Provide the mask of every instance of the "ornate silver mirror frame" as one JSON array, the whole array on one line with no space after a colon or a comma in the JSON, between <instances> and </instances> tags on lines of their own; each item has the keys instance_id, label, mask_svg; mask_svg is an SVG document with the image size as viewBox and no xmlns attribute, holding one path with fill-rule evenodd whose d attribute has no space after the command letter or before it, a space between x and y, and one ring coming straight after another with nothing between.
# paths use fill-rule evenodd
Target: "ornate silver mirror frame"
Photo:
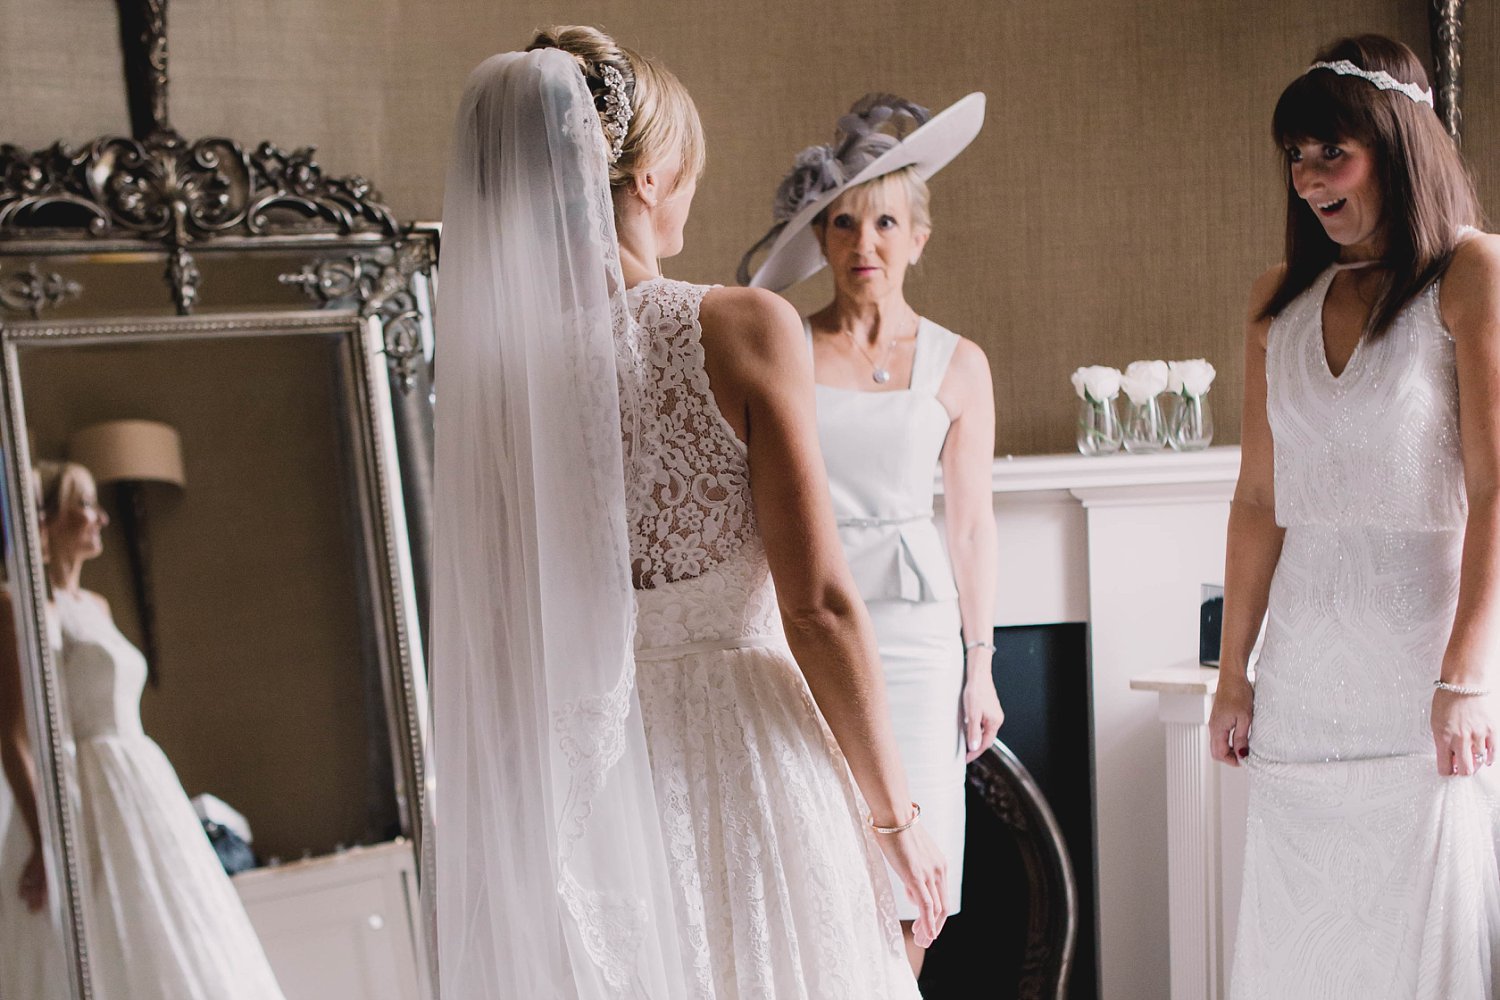
<instances>
[{"instance_id":1,"label":"ornate silver mirror frame","mask_svg":"<svg viewBox=\"0 0 1500 1000\"><path fill-rule=\"evenodd\" d=\"M6 561L14 591L26 703L38 771L50 871L59 873L73 997L91 998L74 824L67 803L60 694L50 649L38 624L45 597L29 471L31 462L18 366L20 354L43 346L304 334L342 337L348 346L358 471L370 585L402 822L420 860L425 779L426 680L422 638L426 622L432 455L432 349L438 227L399 223L365 178L325 176L309 146L288 152L266 141L251 148L224 137L186 140L168 122L166 0L117 0L133 135L108 135L74 148L61 141L41 151L0 144L0 436L4 449ZM158 302L124 307L91 286L102 264L159 265Z\"/></svg>"},{"instance_id":2,"label":"ornate silver mirror frame","mask_svg":"<svg viewBox=\"0 0 1500 1000\"><path fill-rule=\"evenodd\" d=\"M5 452L6 536L15 541L7 550L7 568L18 607L27 620L39 623L46 596L34 497L29 481L30 455L20 366L26 353L72 346L265 337L313 336L338 341L351 442L354 495L358 498L369 609L382 676L403 833L413 842L414 864L422 850L427 701L423 652L417 628L412 570L401 487L396 474L397 443L386 370L386 333L378 316L363 317L346 311L304 312L138 320L12 323L0 328L0 437ZM52 870L61 873L61 899L74 997L92 998L75 819L69 806L63 716L55 657L41 627L21 630L20 651L31 714L49 836L57 849Z\"/></svg>"},{"instance_id":3,"label":"ornate silver mirror frame","mask_svg":"<svg viewBox=\"0 0 1500 1000\"><path fill-rule=\"evenodd\" d=\"M1433 80L1435 108L1450 135L1458 142L1462 137L1462 69L1464 0L1430 0L1429 10L1430 32L1430 45L1435 70Z\"/></svg>"},{"instance_id":4,"label":"ornate silver mirror frame","mask_svg":"<svg viewBox=\"0 0 1500 1000\"><path fill-rule=\"evenodd\" d=\"M392 755L398 764L397 798L405 835L413 842L414 860L422 854L423 777L425 770L426 673L416 614L401 484L396 476L396 436L386 369L386 334L377 318L337 312L252 313L196 318L127 319L118 321L20 322L0 328L0 377L3 381L0 434L6 453L6 537L16 541L6 552L8 578L15 581L15 599L29 622L38 622L46 595L33 495L26 473L31 466L20 364L27 349L269 336L312 336L338 340L353 455L351 460L363 529L363 562L392 742ZM65 739L54 657L41 627L21 632L21 661L36 735L37 761L42 776L49 833L60 857L52 870L62 873L65 931L75 961L70 965L75 997L93 997L74 824L63 769Z\"/></svg>"}]
</instances>

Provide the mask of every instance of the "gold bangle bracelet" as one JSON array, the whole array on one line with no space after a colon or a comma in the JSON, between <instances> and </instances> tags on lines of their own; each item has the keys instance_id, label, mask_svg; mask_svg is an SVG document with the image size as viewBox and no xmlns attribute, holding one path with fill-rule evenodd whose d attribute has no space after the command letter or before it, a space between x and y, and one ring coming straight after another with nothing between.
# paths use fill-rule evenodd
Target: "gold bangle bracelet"
<instances>
[{"instance_id":1,"label":"gold bangle bracelet","mask_svg":"<svg viewBox=\"0 0 1500 1000\"><path fill-rule=\"evenodd\" d=\"M897 834L908 830L918 822L922 813L921 806L912 801L911 805L914 812L912 818L904 824L888 827L877 826L872 815L868 820L873 832L878 834L887 835Z\"/></svg>"}]
</instances>

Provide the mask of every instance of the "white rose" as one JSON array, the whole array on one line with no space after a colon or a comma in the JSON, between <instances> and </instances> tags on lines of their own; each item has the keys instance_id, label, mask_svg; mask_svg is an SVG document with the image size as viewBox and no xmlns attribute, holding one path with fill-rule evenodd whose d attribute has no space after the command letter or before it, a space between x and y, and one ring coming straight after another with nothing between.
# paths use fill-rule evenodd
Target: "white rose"
<instances>
[{"instance_id":1,"label":"white rose","mask_svg":"<svg viewBox=\"0 0 1500 1000\"><path fill-rule=\"evenodd\" d=\"M1121 386L1133 404L1142 405L1150 401L1167 387L1169 374L1168 364L1163 361L1133 361L1127 368L1121 380Z\"/></svg>"},{"instance_id":2,"label":"white rose","mask_svg":"<svg viewBox=\"0 0 1500 1000\"><path fill-rule=\"evenodd\" d=\"M1200 397L1208 392L1216 374L1214 366L1204 359L1168 362L1169 374L1168 391L1193 398Z\"/></svg>"},{"instance_id":3,"label":"white rose","mask_svg":"<svg viewBox=\"0 0 1500 1000\"><path fill-rule=\"evenodd\" d=\"M1115 368L1104 366L1079 367L1071 376L1072 383L1079 397L1092 402L1103 402L1114 398L1119 393L1122 374Z\"/></svg>"}]
</instances>

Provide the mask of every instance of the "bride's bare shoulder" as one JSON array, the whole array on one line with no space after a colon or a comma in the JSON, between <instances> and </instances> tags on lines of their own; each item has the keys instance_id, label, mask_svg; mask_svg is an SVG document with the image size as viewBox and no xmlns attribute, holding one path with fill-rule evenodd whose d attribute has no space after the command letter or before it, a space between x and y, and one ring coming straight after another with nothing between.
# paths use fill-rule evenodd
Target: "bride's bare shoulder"
<instances>
[{"instance_id":1,"label":"bride's bare shoulder","mask_svg":"<svg viewBox=\"0 0 1500 1000\"><path fill-rule=\"evenodd\" d=\"M737 362L754 365L772 360L787 351L806 352L801 320L793 306L779 295L763 289L735 287L715 287L706 294L700 308L700 320L705 348L719 354L732 365Z\"/></svg>"}]
</instances>

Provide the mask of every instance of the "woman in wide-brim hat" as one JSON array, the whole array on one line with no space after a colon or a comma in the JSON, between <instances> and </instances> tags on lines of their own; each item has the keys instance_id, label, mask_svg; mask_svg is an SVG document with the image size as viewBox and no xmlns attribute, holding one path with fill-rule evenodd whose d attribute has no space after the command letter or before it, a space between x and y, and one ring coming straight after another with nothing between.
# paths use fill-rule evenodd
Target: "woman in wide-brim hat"
<instances>
[{"instance_id":1,"label":"woman in wide-brim hat","mask_svg":"<svg viewBox=\"0 0 1500 1000\"><path fill-rule=\"evenodd\" d=\"M774 228L746 254L739 273L740 283L779 291L831 266L835 300L804 321L815 372L819 434L844 549L875 626L900 749L914 794L949 862L948 899L952 913L959 909L965 818L965 766L992 742L1003 716L990 671L996 582L996 543L990 485L994 438L994 405L989 364L979 346L918 315L903 296L904 275L920 256L931 232L926 181L971 142L983 124L984 96L975 92L937 115L893 95L867 95L840 121L834 143L805 149L776 193ZM933 474L942 467L948 552L933 517ZM925 952L912 939L913 906L900 911L912 967L919 972ZM764 249L767 254L752 274L749 263Z\"/></svg>"}]
</instances>

